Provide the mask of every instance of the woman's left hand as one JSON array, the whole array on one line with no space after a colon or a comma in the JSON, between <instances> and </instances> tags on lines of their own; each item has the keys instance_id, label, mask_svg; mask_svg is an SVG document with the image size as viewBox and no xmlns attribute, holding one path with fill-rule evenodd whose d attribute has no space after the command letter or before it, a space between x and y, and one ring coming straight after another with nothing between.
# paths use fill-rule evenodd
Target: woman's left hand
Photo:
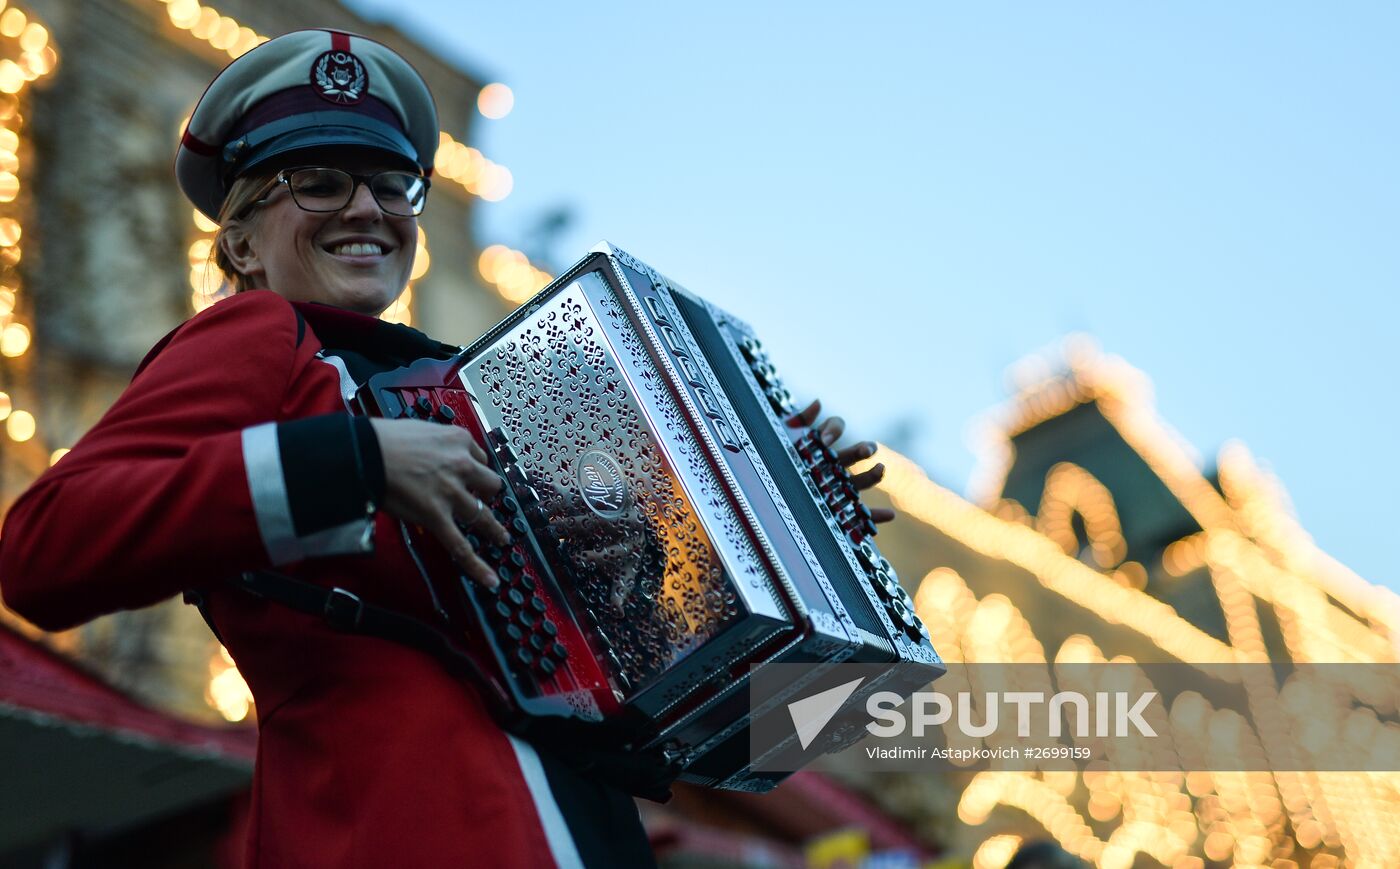
<instances>
[{"instance_id":1,"label":"woman's left hand","mask_svg":"<svg viewBox=\"0 0 1400 869\"><path fill-rule=\"evenodd\" d=\"M813 400L808 406L788 419L788 425L794 428L814 427L824 443L832 448L841 437L845 428L844 420L839 417L830 417L817 424L821 409L820 400ZM848 468L857 463L870 458L875 454L877 447L874 441L863 441L836 451L837 458L841 465ZM872 467L852 477L856 490L862 491L874 486L883 478L886 469L884 463L878 463ZM871 519L877 523L889 522L896 517L892 509L871 507Z\"/></svg>"}]
</instances>

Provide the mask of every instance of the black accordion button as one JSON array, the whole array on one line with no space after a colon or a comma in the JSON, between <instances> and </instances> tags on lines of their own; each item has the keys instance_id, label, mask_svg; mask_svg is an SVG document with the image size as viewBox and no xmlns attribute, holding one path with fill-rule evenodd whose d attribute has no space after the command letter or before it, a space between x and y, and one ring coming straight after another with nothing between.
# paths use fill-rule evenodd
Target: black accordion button
<instances>
[{"instance_id":1,"label":"black accordion button","mask_svg":"<svg viewBox=\"0 0 1400 869\"><path fill-rule=\"evenodd\" d=\"M503 600L497 600L494 606L494 610L497 616L508 621L512 616L514 612L507 602Z\"/></svg>"},{"instance_id":2,"label":"black accordion button","mask_svg":"<svg viewBox=\"0 0 1400 869\"><path fill-rule=\"evenodd\" d=\"M511 588L506 593L507 600L517 608L525 606L526 598L519 589Z\"/></svg>"},{"instance_id":3,"label":"black accordion button","mask_svg":"<svg viewBox=\"0 0 1400 869\"><path fill-rule=\"evenodd\" d=\"M915 615L915 626L909 631L913 639L917 642L920 640L929 641L931 638L927 628L919 618Z\"/></svg>"},{"instance_id":4,"label":"black accordion button","mask_svg":"<svg viewBox=\"0 0 1400 869\"><path fill-rule=\"evenodd\" d=\"M546 639L538 634L532 634L528 639L529 646L536 652L543 652L547 645Z\"/></svg>"},{"instance_id":5,"label":"black accordion button","mask_svg":"<svg viewBox=\"0 0 1400 869\"><path fill-rule=\"evenodd\" d=\"M450 423L454 420L456 415L452 408L445 404L441 404L437 409L436 415L438 419L445 423Z\"/></svg>"},{"instance_id":6,"label":"black accordion button","mask_svg":"<svg viewBox=\"0 0 1400 869\"><path fill-rule=\"evenodd\" d=\"M538 614L543 615L548 611L548 606L542 598L536 595L530 598L530 605Z\"/></svg>"},{"instance_id":7,"label":"black accordion button","mask_svg":"<svg viewBox=\"0 0 1400 869\"><path fill-rule=\"evenodd\" d=\"M501 500L501 508L511 515L519 511L519 505L514 497L507 495Z\"/></svg>"},{"instance_id":8,"label":"black accordion button","mask_svg":"<svg viewBox=\"0 0 1400 869\"><path fill-rule=\"evenodd\" d=\"M521 647L517 649L514 655L515 660L522 665L528 667L534 662L535 656L529 649Z\"/></svg>"},{"instance_id":9,"label":"black accordion button","mask_svg":"<svg viewBox=\"0 0 1400 869\"><path fill-rule=\"evenodd\" d=\"M558 635L558 631L557 627L553 621L547 618L542 621L540 627L542 632L546 637L553 638Z\"/></svg>"},{"instance_id":10,"label":"black accordion button","mask_svg":"<svg viewBox=\"0 0 1400 869\"><path fill-rule=\"evenodd\" d=\"M538 670L546 677L553 675L557 668L555 662L547 658L541 658L538 663Z\"/></svg>"},{"instance_id":11,"label":"black accordion button","mask_svg":"<svg viewBox=\"0 0 1400 869\"><path fill-rule=\"evenodd\" d=\"M511 550L509 557L510 564L517 568L524 568L526 564L525 556L517 550Z\"/></svg>"},{"instance_id":12,"label":"black accordion button","mask_svg":"<svg viewBox=\"0 0 1400 869\"><path fill-rule=\"evenodd\" d=\"M507 564L502 564L497 567L496 572L501 581L509 583L515 576L515 574Z\"/></svg>"},{"instance_id":13,"label":"black accordion button","mask_svg":"<svg viewBox=\"0 0 1400 869\"><path fill-rule=\"evenodd\" d=\"M561 643L557 641L550 646L549 654L557 660L563 662L569 657L568 649Z\"/></svg>"},{"instance_id":14,"label":"black accordion button","mask_svg":"<svg viewBox=\"0 0 1400 869\"><path fill-rule=\"evenodd\" d=\"M518 516L509 523L509 528L517 534L522 535L526 534L529 530L529 524L522 518Z\"/></svg>"},{"instance_id":15,"label":"black accordion button","mask_svg":"<svg viewBox=\"0 0 1400 869\"><path fill-rule=\"evenodd\" d=\"M433 406L430 400L425 396L420 396L414 404L418 412L422 417L427 418L433 413Z\"/></svg>"},{"instance_id":16,"label":"black accordion button","mask_svg":"<svg viewBox=\"0 0 1400 869\"><path fill-rule=\"evenodd\" d=\"M504 629L506 636L515 643L520 643L524 641L525 635L522 629L518 626L512 623L508 623Z\"/></svg>"}]
</instances>

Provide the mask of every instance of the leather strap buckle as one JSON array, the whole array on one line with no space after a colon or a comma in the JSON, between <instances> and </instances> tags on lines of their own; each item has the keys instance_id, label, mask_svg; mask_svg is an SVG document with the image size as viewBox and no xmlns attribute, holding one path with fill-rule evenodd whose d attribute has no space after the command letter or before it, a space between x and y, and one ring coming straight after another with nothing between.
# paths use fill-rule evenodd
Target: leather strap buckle
<instances>
[{"instance_id":1,"label":"leather strap buckle","mask_svg":"<svg viewBox=\"0 0 1400 869\"><path fill-rule=\"evenodd\" d=\"M343 631L355 631L360 627L364 613L364 603L358 596L337 586L327 594L323 612L324 618L331 627Z\"/></svg>"}]
</instances>

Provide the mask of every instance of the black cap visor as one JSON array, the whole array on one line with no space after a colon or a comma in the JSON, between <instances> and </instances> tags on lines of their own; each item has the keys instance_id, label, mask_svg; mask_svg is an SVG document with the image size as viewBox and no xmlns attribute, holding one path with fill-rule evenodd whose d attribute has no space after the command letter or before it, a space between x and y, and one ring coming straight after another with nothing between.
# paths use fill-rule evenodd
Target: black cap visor
<instances>
[{"instance_id":1,"label":"black cap visor","mask_svg":"<svg viewBox=\"0 0 1400 869\"><path fill-rule=\"evenodd\" d=\"M418 171L421 164L416 151L401 131L372 118L334 111L304 114L283 119L253 130L224 147L223 156L225 186L235 178L259 167L270 168L275 165L282 168L297 162L294 157L315 154L330 158L343 149L353 154L377 153L408 169Z\"/></svg>"}]
</instances>

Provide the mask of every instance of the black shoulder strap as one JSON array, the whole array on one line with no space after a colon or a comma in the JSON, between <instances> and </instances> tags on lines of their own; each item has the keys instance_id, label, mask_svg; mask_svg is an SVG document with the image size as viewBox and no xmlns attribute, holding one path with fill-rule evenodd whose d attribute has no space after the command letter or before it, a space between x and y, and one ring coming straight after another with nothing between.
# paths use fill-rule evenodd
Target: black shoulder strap
<instances>
[{"instance_id":1,"label":"black shoulder strap","mask_svg":"<svg viewBox=\"0 0 1400 869\"><path fill-rule=\"evenodd\" d=\"M328 589L316 584L272 571L247 571L238 577L234 585L255 596L322 619L335 630L381 638L413 647L429 653L454 669L465 672L483 691L494 694L493 682L470 655L461 650L445 633L427 622L406 614L366 602L354 593L338 587ZM498 705L506 704L508 699L502 695L486 698Z\"/></svg>"},{"instance_id":2,"label":"black shoulder strap","mask_svg":"<svg viewBox=\"0 0 1400 869\"><path fill-rule=\"evenodd\" d=\"M483 693L487 706L499 717L512 707L498 682L487 675L479 664L443 631L415 617L363 601L358 595L338 587L330 589L271 570L243 572L232 585L253 595L306 614L319 617L336 630L381 638L410 646L430 654L452 670L471 679ZM568 745L572 749L562 758L571 766L629 792L662 803L671 797L669 787L681 770L646 753L603 749L590 746L586 726L547 717L525 722L504 717L500 725L547 744ZM185 592L185 601L197 606L217 638L219 634L209 614L203 594L196 590Z\"/></svg>"}]
</instances>

